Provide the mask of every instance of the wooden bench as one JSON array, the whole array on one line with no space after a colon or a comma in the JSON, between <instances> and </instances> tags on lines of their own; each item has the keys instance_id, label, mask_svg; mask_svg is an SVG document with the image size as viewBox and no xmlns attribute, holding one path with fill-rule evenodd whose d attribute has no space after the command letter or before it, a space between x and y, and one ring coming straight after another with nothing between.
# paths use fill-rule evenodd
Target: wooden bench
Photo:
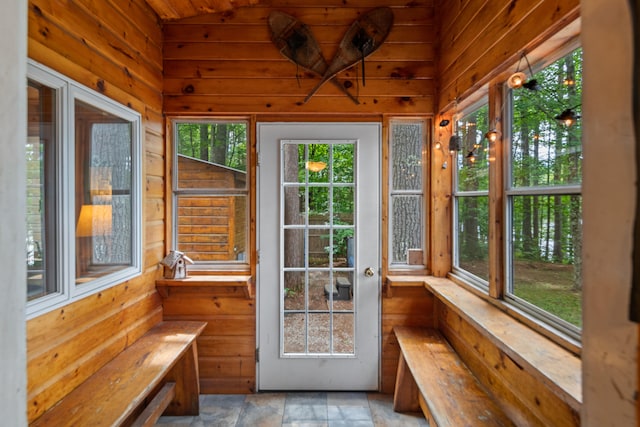
<instances>
[{"instance_id":1,"label":"wooden bench","mask_svg":"<svg viewBox=\"0 0 640 427\"><path fill-rule=\"evenodd\" d=\"M158 324L97 371L54 406L33 422L32 426L118 426L123 425L152 426L163 413L173 415L197 415L199 411L199 380L196 339L206 326L206 322L166 321Z\"/></svg>"},{"instance_id":2,"label":"wooden bench","mask_svg":"<svg viewBox=\"0 0 640 427\"><path fill-rule=\"evenodd\" d=\"M422 410L430 425L442 427L447 426L459 427L466 426L511 426L515 425L484 390L478 381L464 364L442 335L436 329L400 327L395 327L394 332L399 343L401 352L398 367L394 395L394 410L398 412L416 412Z\"/></svg>"}]
</instances>

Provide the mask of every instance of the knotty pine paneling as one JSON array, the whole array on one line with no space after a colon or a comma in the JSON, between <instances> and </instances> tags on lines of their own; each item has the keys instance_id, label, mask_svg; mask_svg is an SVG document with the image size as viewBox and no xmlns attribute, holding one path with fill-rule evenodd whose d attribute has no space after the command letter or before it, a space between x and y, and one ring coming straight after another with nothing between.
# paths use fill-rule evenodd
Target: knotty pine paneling
<instances>
[{"instance_id":1,"label":"knotty pine paneling","mask_svg":"<svg viewBox=\"0 0 640 427\"><path fill-rule=\"evenodd\" d=\"M393 332L394 326L411 326L434 327L434 296L423 287L399 287L393 289L393 298L382 298L382 331L381 364L382 368L381 379L381 393L393 393L399 356L400 352L398 343Z\"/></svg>"},{"instance_id":2,"label":"knotty pine paneling","mask_svg":"<svg viewBox=\"0 0 640 427\"><path fill-rule=\"evenodd\" d=\"M310 0L301 5L297 2L273 1L250 8L240 8L230 13L206 15L164 23L164 111L169 115L210 114L241 114L262 113L279 115L304 114L401 114L428 115L433 113L435 97L436 22L433 1L410 2L406 1L343 2L335 0ZM330 62L344 34L353 21L362 13L381 5L392 7L394 14L394 25L386 42L365 61L365 84L361 82L362 70L360 64L338 75L339 81L360 99L360 105L356 104L331 84L326 84L306 104L302 101L320 78L300 68L282 56L271 40L266 18L273 9L291 14L307 24L318 41L326 60Z\"/></svg>"},{"instance_id":3,"label":"knotty pine paneling","mask_svg":"<svg viewBox=\"0 0 640 427\"><path fill-rule=\"evenodd\" d=\"M164 320L198 320L208 322L207 326L198 340L198 352L201 392L205 394L232 393L253 393L256 389L255 351L256 347L256 322L255 299L247 299L242 292L220 292L201 287L173 287L163 300Z\"/></svg>"},{"instance_id":4,"label":"knotty pine paneling","mask_svg":"<svg viewBox=\"0 0 640 427\"><path fill-rule=\"evenodd\" d=\"M481 333L475 325L460 316L440 301L436 300L435 309L438 328L478 379L496 398L509 416L517 425L574 427L580 425L579 407L573 408L554 393L550 387L535 377Z\"/></svg>"},{"instance_id":5,"label":"knotty pine paneling","mask_svg":"<svg viewBox=\"0 0 640 427\"><path fill-rule=\"evenodd\" d=\"M132 280L27 321L28 418L31 422L162 318L161 300L155 288L155 280L159 275L158 263L164 255L164 128L162 110L162 37L161 26L154 13L143 0L120 1L108 0L98 2L90 0L30 0L28 10L28 56L33 59L110 98L139 112L142 116L143 160L143 185L144 227L143 234L143 274Z\"/></svg>"},{"instance_id":6,"label":"knotty pine paneling","mask_svg":"<svg viewBox=\"0 0 640 427\"><path fill-rule=\"evenodd\" d=\"M440 27L439 31L438 70L439 84L440 88L437 101L437 111L445 111L453 106L456 100L461 101L472 92L485 84L500 71L516 63L523 49L530 51L552 34L579 17L579 0L537 0L529 2L516 2L508 0L491 1L487 0L437 0L436 5Z\"/></svg>"}]
</instances>

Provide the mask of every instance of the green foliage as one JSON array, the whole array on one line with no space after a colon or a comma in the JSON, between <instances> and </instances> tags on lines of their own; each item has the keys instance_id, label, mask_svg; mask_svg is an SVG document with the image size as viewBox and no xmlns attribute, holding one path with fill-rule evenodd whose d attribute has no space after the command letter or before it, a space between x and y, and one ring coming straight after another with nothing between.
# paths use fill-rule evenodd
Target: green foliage
<instances>
[{"instance_id":1,"label":"green foliage","mask_svg":"<svg viewBox=\"0 0 640 427\"><path fill-rule=\"evenodd\" d=\"M177 123L177 136L176 147L177 153L190 157L214 163L246 172L247 164L247 125L243 122L209 122Z\"/></svg>"}]
</instances>

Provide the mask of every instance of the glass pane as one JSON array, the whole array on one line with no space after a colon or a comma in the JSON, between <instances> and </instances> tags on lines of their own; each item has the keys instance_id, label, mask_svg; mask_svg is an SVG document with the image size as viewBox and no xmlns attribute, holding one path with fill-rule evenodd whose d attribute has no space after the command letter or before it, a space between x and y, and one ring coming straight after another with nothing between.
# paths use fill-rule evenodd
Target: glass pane
<instances>
[{"instance_id":1,"label":"glass pane","mask_svg":"<svg viewBox=\"0 0 640 427\"><path fill-rule=\"evenodd\" d=\"M306 183L306 178L305 160L306 158L306 146L290 143L286 143L282 145L282 167L283 183Z\"/></svg>"},{"instance_id":2,"label":"glass pane","mask_svg":"<svg viewBox=\"0 0 640 427\"><path fill-rule=\"evenodd\" d=\"M546 186L581 184L582 164L581 121L565 122L554 119L564 111L569 109L579 116L581 112L582 76L582 50L578 49L538 72L533 77L542 89L534 91L521 89L512 91L513 105L512 142L511 146L512 168L511 186L515 187Z\"/></svg>"},{"instance_id":3,"label":"glass pane","mask_svg":"<svg viewBox=\"0 0 640 427\"><path fill-rule=\"evenodd\" d=\"M396 123L391 123L391 147L392 169L392 190L422 190L423 184L423 178L422 173L423 169L422 160L423 145L424 145L423 125L421 122L411 123Z\"/></svg>"},{"instance_id":4,"label":"glass pane","mask_svg":"<svg viewBox=\"0 0 640 427\"><path fill-rule=\"evenodd\" d=\"M289 228L284 230L284 243L285 247L284 268L305 268L305 259L303 255L304 248L306 247L305 242L305 234L306 230L302 228Z\"/></svg>"},{"instance_id":5,"label":"glass pane","mask_svg":"<svg viewBox=\"0 0 640 427\"><path fill-rule=\"evenodd\" d=\"M297 225L305 223L306 201L305 188L297 186L288 186L283 188L284 212L283 220L285 225Z\"/></svg>"},{"instance_id":6,"label":"glass pane","mask_svg":"<svg viewBox=\"0 0 640 427\"><path fill-rule=\"evenodd\" d=\"M27 267L27 299L32 300L58 291L56 276L56 231L55 227L56 221L55 187L56 173L56 92L52 89L31 81L28 85L28 116L27 139L25 146L27 180L27 195L26 199L27 215L26 261Z\"/></svg>"},{"instance_id":7,"label":"glass pane","mask_svg":"<svg viewBox=\"0 0 640 427\"><path fill-rule=\"evenodd\" d=\"M333 298L330 294L331 290L330 274L328 270L323 271L309 271L309 310L324 311L328 310L327 299Z\"/></svg>"},{"instance_id":8,"label":"glass pane","mask_svg":"<svg viewBox=\"0 0 640 427\"><path fill-rule=\"evenodd\" d=\"M355 192L353 187L333 187L333 200L332 205L334 217L334 224L347 225L353 225L354 223L353 207L355 202Z\"/></svg>"},{"instance_id":9,"label":"glass pane","mask_svg":"<svg viewBox=\"0 0 640 427\"><path fill-rule=\"evenodd\" d=\"M423 206L423 200L421 196L393 196L391 201L392 203L392 263L400 263L405 264L409 263L408 257L410 249L420 249L423 247L422 240L422 232L424 225L422 216Z\"/></svg>"},{"instance_id":10,"label":"glass pane","mask_svg":"<svg viewBox=\"0 0 640 427\"><path fill-rule=\"evenodd\" d=\"M241 189L247 188L246 176L247 164L247 123L219 122L208 122L204 123L176 123L178 170L178 188L184 189L193 188Z\"/></svg>"},{"instance_id":11,"label":"glass pane","mask_svg":"<svg viewBox=\"0 0 640 427\"><path fill-rule=\"evenodd\" d=\"M327 302L329 307L334 310L343 311L352 311L354 307L353 303L354 299L353 279L353 272L340 271L334 273L334 277L332 290L332 294L329 298L328 292L328 288L325 292L327 296Z\"/></svg>"},{"instance_id":12,"label":"glass pane","mask_svg":"<svg viewBox=\"0 0 640 427\"><path fill-rule=\"evenodd\" d=\"M333 176L333 183L354 183L354 156L355 144L336 144L332 146L333 150L332 164Z\"/></svg>"},{"instance_id":13,"label":"glass pane","mask_svg":"<svg viewBox=\"0 0 640 427\"><path fill-rule=\"evenodd\" d=\"M284 271L284 306L285 310L305 310L306 302L305 271Z\"/></svg>"},{"instance_id":14,"label":"glass pane","mask_svg":"<svg viewBox=\"0 0 640 427\"><path fill-rule=\"evenodd\" d=\"M308 178L309 182L320 183L325 183L329 182L330 167L328 167L329 163L329 145L325 144L311 144L306 146L308 151L308 158L306 159L305 166L308 172ZM302 149L302 144L299 149Z\"/></svg>"},{"instance_id":15,"label":"glass pane","mask_svg":"<svg viewBox=\"0 0 640 427\"><path fill-rule=\"evenodd\" d=\"M484 136L489 130L488 119L488 107L485 103L482 107L463 117L456 122L456 133L460 138L460 149L456 152L457 172L457 187L458 191L467 191L488 190L488 149L487 142Z\"/></svg>"},{"instance_id":16,"label":"glass pane","mask_svg":"<svg viewBox=\"0 0 640 427\"><path fill-rule=\"evenodd\" d=\"M354 354L355 352L354 339L355 335L354 314L352 313L333 313L333 352L340 354Z\"/></svg>"},{"instance_id":17,"label":"glass pane","mask_svg":"<svg viewBox=\"0 0 640 427\"><path fill-rule=\"evenodd\" d=\"M330 199L329 195L330 191L328 187L308 187L308 200L309 222L311 225L318 224L325 224L329 222Z\"/></svg>"},{"instance_id":18,"label":"glass pane","mask_svg":"<svg viewBox=\"0 0 640 427\"><path fill-rule=\"evenodd\" d=\"M131 123L83 102L75 101L76 139L76 279L80 284L133 265L132 248L132 182L133 178L132 165L133 136Z\"/></svg>"},{"instance_id":19,"label":"glass pane","mask_svg":"<svg viewBox=\"0 0 640 427\"><path fill-rule=\"evenodd\" d=\"M283 349L284 353L304 353L306 349L306 333L307 329L305 324L306 314L304 313L284 313L284 319L283 332L284 338Z\"/></svg>"},{"instance_id":20,"label":"glass pane","mask_svg":"<svg viewBox=\"0 0 640 427\"><path fill-rule=\"evenodd\" d=\"M333 267L352 267L354 260L354 254L353 241L354 229L350 227L348 228L334 228L333 233L332 251L333 257Z\"/></svg>"},{"instance_id":21,"label":"glass pane","mask_svg":"<svg viewBox=\"0 0 640 427\"><path fill-rule=\"evenodd\" d=\"M330 253L330 230L326 228L314 228L309 230L308 254L310 267L329 267Z\"/></svg>"},{"instance_id":22,"label":"glass pane","mask_svg":"<svg viewBox=\"0 0 640 427\"><path fill-rule=\"evenodd\" d=\"M331 317L331 313L309 313L309 325L308 348L308 353L329 353L331 348L331 330L330 325Z\"/></svg>"},{"instance_id":23,"label":"glass pane","mask_svg":"<svg viewBox=\"0 0 640 427\"><path fill-rule=\"evenodd\" d=\"M177 249L185 253L194 261L222 261L245 260L247 255L247 203L246 196L178 196L177 201Z\"/></svg>"},{"instance_id":24,"label":"glass pane","mask_svg":"<svg viewBox=\"0 0 640 427\"><path fill-rule=\"evenodd\" d=\"M551 195L547 196L517 196L512 198L512 218L513 288L512 294L576 326L581 326L581 315L582 281L581 277L582 221L582 198L578 195Z\"/></svg>"},{"instance_id":25,"label":"glass pane","mask_svg":"<svg viewBox=\"0 0 640 427\"><path fill-rule=\"evenodd\" d=\"M458 267L483 279L488 280L488 196L481 196L477 197L457 197L457 214L458 222L457 226L458 258Z\"/></svg>"}]
</instances>

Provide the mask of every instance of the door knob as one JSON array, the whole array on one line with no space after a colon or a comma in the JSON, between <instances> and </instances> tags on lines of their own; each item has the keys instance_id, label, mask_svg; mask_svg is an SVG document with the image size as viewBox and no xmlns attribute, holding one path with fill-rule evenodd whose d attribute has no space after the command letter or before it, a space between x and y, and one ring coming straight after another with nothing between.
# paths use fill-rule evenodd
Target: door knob
<instances>
[{"instance_id":1,"label":"door knob","mask_svg":"<svg viewBox=\"0 0 640 427\"><path fill-rule=\"evenodd\" d=\"M374 270L370 267L366 267L364 271L365 276L370 277L372 277L374 274Z\"/></svg>"}]
</instances>

